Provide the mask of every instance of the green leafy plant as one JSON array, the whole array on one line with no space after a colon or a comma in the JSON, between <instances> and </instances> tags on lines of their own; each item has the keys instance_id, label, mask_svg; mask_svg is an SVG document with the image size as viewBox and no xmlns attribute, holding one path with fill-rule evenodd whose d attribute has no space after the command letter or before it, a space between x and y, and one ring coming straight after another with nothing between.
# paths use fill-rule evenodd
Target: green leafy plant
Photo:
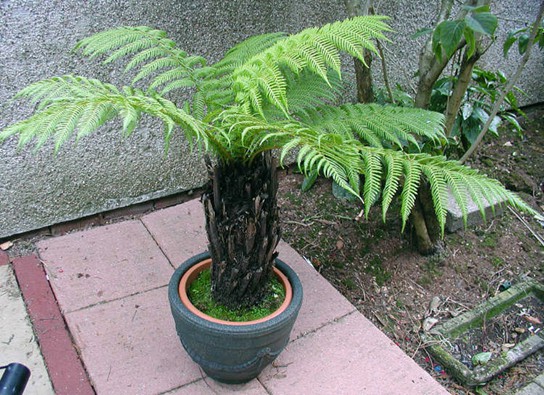
<instances>
[{"instance_id":1,"label":"green leafy plant","mask_svg":"<svg viewBox=\"0 0 544 395\"><path fill-rule=\"evenodd\" d=\"M508 82L504 74L500 71L494 72L475 67L472 73L472 82L468 87L463 99L450 135L451 139L449 144L444 147L446 156L450 156L454 150L458 153L464 153L474 142L490 115L493 105ZM523 132L515 114L524 116L523 112L519 109L517 99L511 90L505 97L505 104L513 111L504 111L495 116L489 129L492 134L498 136L498 127L506 121L519 135ZM433 88L429 110L444 112L456 80L456 76L448 76L438 80ZM515 88L519 93L524 93L521 89Z\"/></svg>"},{"instance_id":2,"label":"green leafy plant","mask_svg":"<svg viewBox=\"0 0 544 395\"><path fill-rule=\"evenodd\" d=\"M517 42L518 53L522 55L526 53L530 39L532 25L512 30L508 32L507 37L503 45L503 51L504 57L507 57L509 51L512 46ZM538 45L541 50L544 48L544 26L542 22L541 23L537 30L534 38L533 43Z\"/></svg>"},{"instance_id":3,"label":"green leafy plant","mask_svg":"<svg viewBox=\"0 0 544 395\"><path fill-rule=\"evenodd\" d=\"M418 145L420 137L440 139L443 115L419 109L355 104L332 105L339 96L341 81L341 51L363 61L362 50L376 51L372 39L384 39L388 29L383 16L365 16L307 29L293 35L274 33L252 37L234 47L217 63L209 64L203 57L186 54L162 31L146 27L123 27L96 34L79 42L75 48L85 56L102 58L107 63L124 60L127 72L133 74L132 83L123 87L79 76L53 77L30 85L19 92L15 98L28 100L36 107L33 115L4 129L0 134L2 140L18 134L20 146L35 141L37 148L52 138L57 152L69 138L81 139L117 116L122 122L121 129L124 136L133 133L144 113L163 121L166 147L178 131L206 152L210 182L202 198L212 263L212 292L215 300L229 307L251 306L261 300L274 263L275 250L280 238L276 167L272 151L278 149L281 162L293 149L298 149L297 162L305 173L315 171L333 179L341 186L364 201L364 212L381 199L384 217L393 199L400 198L402 223L406 224L423 179L430 185L436 215L443 233L449 189L466 215L468 197L476 202L484 216L484 200L503 199L522 210L530 210L521 199L494 180L442 157L419 153L408 154L399 149L408 141Z\"/></svg>"},{"instance_id":4,"label":"green leafy plant","mask_svg":"<svg viewBox=\"0 0 544 395\"><path fill-rule=\"evenodd\" d=\"M462 7L469 12L469 13L462 18L453 20L447 20L443 21L436 26L434 30L424 29L420 33L432 32L432 48L438 60L445 54L449 59L456 51L464 38L468 48L467 57L469 58L476 53L476 40L475 35L480 34L492 36L497 28L497 17L490 12L489 4L477 7L465 5Z\"/></svg>"}]
</instances>

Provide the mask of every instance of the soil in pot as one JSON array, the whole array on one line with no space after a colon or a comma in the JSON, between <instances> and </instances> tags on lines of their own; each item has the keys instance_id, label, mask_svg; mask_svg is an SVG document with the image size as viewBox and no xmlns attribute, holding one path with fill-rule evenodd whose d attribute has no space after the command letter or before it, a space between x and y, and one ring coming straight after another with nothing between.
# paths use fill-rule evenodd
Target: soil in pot
<instances>
[{"instance_id":1,"label":"soil in pot","mask_svg":"<svg viewBox=\"0 0 544 395\"><path fill-rule=\"evenodd\" d=\"M227 321L236 322L252 321L260 319L272 314L280 307L285 299L285 290L283 285L276 276L271 278L268 285L268 289L263 300L258 304L250 308L230 309L218 303L213 299L211 289L211 273L209 269L204 269L189 286L188 295L189 299L195 307L203 313L214 318Z\"/></svg>"}]
</instances>

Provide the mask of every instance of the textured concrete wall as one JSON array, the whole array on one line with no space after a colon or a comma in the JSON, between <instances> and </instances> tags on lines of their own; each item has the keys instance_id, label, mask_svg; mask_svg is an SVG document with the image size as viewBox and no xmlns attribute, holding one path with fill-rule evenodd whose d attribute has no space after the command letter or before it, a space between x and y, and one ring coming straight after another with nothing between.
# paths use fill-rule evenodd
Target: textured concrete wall
<instances>
[{"instance_id":1,"label":"textured concrete wall","mask_svg":"<svg viewBox=\"0 0 544 395\"><path fill-rule=\"evenodd\" d=\"M0 129L28 115L30 109L6 101L19 89L31 82L54 75L78 74L119 84L124 82L120 67L113 65L105 68L69 52L76 41L93 33L120 25L150 25L164 30L186 50L216 60L231 45L252 34L278 30L294 32L304 27L321 24L346 17L342 1L317 0L306 2L249 0L227 1L208 0L174 1L125 0L59 1L0 0ZM169 154L164 156L160 124L147 120L129 139L123 139L118 132L119 124L113 122L92 136L75 143L68 144L55 156L50 145L37 152L27 149L16 151L16 139L10 139L0 147L0 238L68 220L201 186L204 181L204 167L198 153L191 152L181 135L172 143ZM408 38L418 28L430 24L435 11L426 1L392 0L379 2L379 12L392 16L391 24L396 31L391 37L395 43L388 44L386 53L392 80L406 86L416 68L419 45ZM496 6L508 27L519 25L536 13L537 1L502 0ZM524 77L523 87L530 95L526 102L544 101L542 55L534 56ZM518 57L510 56L511 65L504 64L498 49L484 60L492 67L500 66L507 73L514 68Z\"/></svg>"}]
</instances>

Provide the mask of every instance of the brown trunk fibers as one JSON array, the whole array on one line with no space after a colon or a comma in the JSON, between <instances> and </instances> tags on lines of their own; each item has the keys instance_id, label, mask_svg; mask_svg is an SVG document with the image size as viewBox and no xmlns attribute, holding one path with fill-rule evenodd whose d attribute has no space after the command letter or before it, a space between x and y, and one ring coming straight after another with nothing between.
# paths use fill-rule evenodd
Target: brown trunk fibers
<instances>
[{"instance_id":1,"label":"brown trunk fibers","mask_svg":"<svg viewBox=\"0 0 544 395\"><path fill-rule=\"evenodd\" d=\"M202 197L206 218L206 226L209 242L209 248L212 259L212 293L215 300L231 308L245 307L257 304L263 297L277 254L275 250L280 238L279 211L277 204L277 189L278 185L275 161L269 152L257 156L251 163L229 163L219 162L215 164L208 162L209 185Z\"/></svg>"}]
</instances>

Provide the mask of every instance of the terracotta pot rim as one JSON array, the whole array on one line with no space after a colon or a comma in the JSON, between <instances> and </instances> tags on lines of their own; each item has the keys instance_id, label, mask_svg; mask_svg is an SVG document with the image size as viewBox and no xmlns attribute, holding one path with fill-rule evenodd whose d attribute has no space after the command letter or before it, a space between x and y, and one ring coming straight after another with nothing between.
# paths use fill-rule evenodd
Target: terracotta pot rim
<instances>
[{"instance_id":1,"label":"terracotta pot rim","mask_svg":"<svg viewBox=\"0 0 544 395\"><path fill-rule=\"evenodd\" d=\"M178 288L178 293L182 303L190 312L204 320L219 324L231 326L244 326L262 323L270 320L276 317L286 310L292 301L293 293L292 287L286 275L281 272L277 267L274 267L274 273L285 289L285 298L283 302L277 310L270 314L257 320L237 322L238 321L228 321L215 318L208 315L196 308L188 298L187 291L190 285L196 278L200 272L211 266L211 258L207 258L197 263L191 267L182 275Z\"/></svg>"}]
</instances>

